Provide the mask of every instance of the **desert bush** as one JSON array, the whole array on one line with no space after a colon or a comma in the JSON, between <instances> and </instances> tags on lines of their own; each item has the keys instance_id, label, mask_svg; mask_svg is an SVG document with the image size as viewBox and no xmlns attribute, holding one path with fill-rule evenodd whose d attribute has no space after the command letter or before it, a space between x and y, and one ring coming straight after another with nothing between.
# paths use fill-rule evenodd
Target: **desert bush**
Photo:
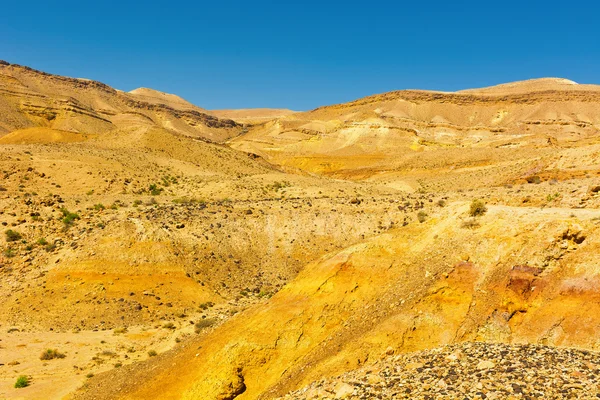
<instances>
[{"instance_id":1,"label":"desert bush","mask_svg":"<svg viewBox=\"0 0 600 400\"><path fill-rule=\"evenodd\" d=\"M209 308L214 306L214 303L209 301L210 302L202 303L199 306L199 308L203 310L207 310Z\"/></svg>"},{"instance_id":2,"label":"desert bush","mask_svg":"<svg viewBox=\"0 0 600 400\"><path fill-rule=\"evenodd\" d=\"M48 244L47 240L44 238L40 238L37 242L38 245L45 246Z\"/></svg>"},{"instance_id":3,"label":"desert bush","mask_svg":"<svg viewBox=\"0 0 600 400\"><path fill-rule=\"evenodd\" d=\"M469 214L473 217L481 216L485 214L487 212L487 208L484 202L478 199L474 199L476 200L473 200L470 206Z\"/></svg>"},{"instance_id":4,"label":"desert bush","mask_svg":"<svg viewBox=\"0 0 600 400\"><path fill-rule=\"evenodd\" d=\"M40 356L40 360L44 360L61 359L66 357L65 354L61 353L55 349L47 349L47 350L43 352Z\"/></svg>"},{"instance_id":5,"label":"desert bush","mask_svg":"<svg viewBox=\"0 0 600 400\"><path fill-rule=\"evenodd\" d=\"M15 250L11 248L6 248L8 249L4 250L3 255L8 258L12 258L13 257L16 255L16 251Z\"/></svg>"},{"instance_id":6,"label":"desert bush","mask_svg":"<svg viewBox=\"0 0 600 400\"><path fill-rule=\"evenodd\" d=\"M101 203L99 203L94 205L94 208L96 211L100 211L105 209L105 206Z\"/></svg>"},{"instance_id":7,"label":"desert bush","mask_svg":"<svg viewBox=\"0 0 600 400\"><path fill-rule=\"evenodd\" d=\"M8 229L10 230L5 231L6 239L7 242L12 242L20 240L22 237L22 236L19 232L12 230Z\"/></svg>"},{"instance_id":8,"label":"desert bush","mask_svg":"<svg viewBox=\"0 0 600 400\"><path fill-rule=\"evenodd\" d=\"M551 202L557 199L561 196L560 193L555 193L553 194L548 194L546 200L548 201L546 202Z\"/></svg>"},{"instance_id":9,"label":"desert bush","mask_svg":"<svg viewBox=\"0 0 600 400\"><path fill-rule=\"evenodd\" d=\"M18 377L15 384L14 385L15 388L22 388L26 387L30 385L30 380L28 376L22 375Z\"/></svg>"},{"instance_id":10,"label":"desert bush","mask_svg":"<svg viewBox=\"0 0 600 400\"><path fill-rule=\"evenodd\" d=\"M164 189L157 186L157 184L153 184L149 185L149 191L152 196L160 195Z\"/></svg>"},{"instance_id":11,"label":"desert bush","mask_svg":"<svg viewBox=\"0 0 600 400\"><path fill-rule=\"evenodd\" d=\"M480 223L473 217L474 218L470 218L464 221L463 222L461 225L462 228L471 229L472 229L476 228L480 226Z\"/></svg>"},{"instance_id":12,"label":"desert bush","mask_svg":"<svg viewBox=\"0 0 600 400\"><path fill-rule=\"evenodd\" d=\"M57 247L55 243L49 243L44 247L45 251L50 252L54 251L56 248Z\"/></svg>"},{"instance_id":13,"label":"desert bush","mask_svg":"<svg viewBox=\"0 0 600 400\"><path fill-rule=\"evenodd\" d=\"M447 203L446 200L442 199L440 199L439 201L438 199L437 205L440 207L445 207Z\"/></svg>"},{"instance_id":14,"label":"desert bush","mask_svg":"<svg viewBox=\"0 0 600 400\"><path fill-rule=\"evenodd\" d=\"M539 176L535 175L534 176L530 176L526 178L526 181L531 184L539 184L541 183L541 179Z\"/></svg>"},{"instance_id":15,"label":"desert bush","mask_svg":"<svg viewBox=\"0 0 600 400\"><path fill-rule=\"evenodd\" d=\"M148 356L151 357L157 356L157 352L154 350L149 350L148 352Z\"/></svg>"},{"instance_id":16,"label":"desert bush","mask_svg":"<svg viewBox=\"0 0 600 400\"><path fill-rule=\"evenodd\" d=\"M63 214L63 218L62 220L65 225L65 226L69 227L70 226L75 222L73 221L80 219L80 217L77 213L73 213L71 212L67 209L63 207L62 209L61 207L61 213Z\"/></svg>"},{"instance_id":17,"label":"desert bush","mask_svg":"<svg viewBox=\"0 0 600 400\"><path fill-rule=\"evenodd\" d=\"M428 216L428 214L424 211L422 210L418 212L417 217L418 221L421 223L425 222Z\"/></svg>"},{"instance_id":18,"label":"desert bush","mask_svg":"<svg viewBox=\"0 0 600 400\"><path fill-rule=\"evenodd\" d=\"M213 318L207 318L201 320L195 324L195 331L196 333L200 333L203 329L210 327L216 323L216 320Z\"/></svg>"},{"instance_id":19,"label":"desert bush","mask_svg":"<svg viewBox=\"0 0 600 400\"><path fill-rule=\"evenodd\" d=\"M169 329L174 330L176 328L174 324L175 323L169 322L167 324L166 322L163 326L164 329Z\"/></svg>"}]
</instances>

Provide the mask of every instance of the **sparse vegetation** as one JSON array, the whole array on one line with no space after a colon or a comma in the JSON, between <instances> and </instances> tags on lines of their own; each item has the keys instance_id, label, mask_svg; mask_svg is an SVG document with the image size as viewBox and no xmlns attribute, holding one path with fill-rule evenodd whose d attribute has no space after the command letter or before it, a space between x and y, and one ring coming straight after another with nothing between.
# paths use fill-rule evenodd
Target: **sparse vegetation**
<instances>
[{"instance_id":1,"label":"sparse vegetation","mask_svg":"<svg viewBox=\"0 0 600 400\"><path fill-rule=\"evenodd\" d=\"M40 356L40 360L46 360L61 359L66 357L66 355L62 353L61 353L55 349L47 349L47 350L43 352Z\"/></svg>"},{"instance_id":2,"label":"sparse vegetation","mask_svg":"<svg viewBox=\"0 0 600 400\"><path fill-rule=\"evenodd\" d=\"M75 220L79 220L81 218L80 217L77 213L73 213L71 212L67 209L63 207L62 209L61 207L61 212L63 216L62 220L65 226L69 227L73 224Z\"/></svg>"},{"instance_id":3,"label":"sparse vegetation","mask_svg":"<svg viewBox=\"0 0 600 400\"><path fill-rule=\"evenodd\" d=\"M546 200L548 201L546 202L551 202L557 199L561 196L560 193L555 193L553 194L548 194Z\"/></svg>"},{"instance_id":4,"label":"sparse vegetation","mask_svg":"<svg viewBox=\"0 0 600 400\"><path fill-rule=\"evenodd\" d=\"M204 302L206 303L201 303L199 306L199 308L203 310L207 310L209 308L214 306L214 303L212 302Z\"/></svg>"},{"instance_id":5,"label":"sparse vegetation","mask_svg":"<svg viewBox=\"0 0 600 400\"><path fill-rule=\"evenodd\" d=\"M276 181L272 184L266 185L266 188L273 191L278 192L278 191L286 188L291 186L291 183L288 181Z\"/></svg>"},{"instance_id":6,"label":"sparse vegetation","mask_svg":"<svg viewBox=\"0 0 600 400\"><path fill-rule=\"evenodd\" d=\"M464 220L461 225L462 228L470 229L474 229L480 226L480 224L478 220L474 217L471 217L471 218Z\"/></svg>"},{"instance_id":7,"label":"sparse vegetation","mask_svg":"<svg viewBox=\"0 0 600 400\"><path fill-rule=\"evenodd\" d=\"M26 387L30 385L30 381L29 377L25 375L22 375L18 377L15 384L14 385L15 388L22 388Z\"/></svg>"},{"instance_id":8,"label":"sparse vegetation","mask_svg":"<svg viewBox=\"0 0 600 400\"><path fill-rule=\"evenodd\" d=\"M149 350L148 352L148 356L150 357L154 357L157 356L158 353L154 350Z\"/></svg>"},{"instance_id":9,"label":"sparse vegetation","mask_svg":"<svg viewBox=\"0 0 600 400\"><path fill-rule=\"evenodd\" d=\"M155 196L160 195L163 191L164 189L157 186L159 185L155 184L150 184L149 187L148 191L149 191L151 195Z\"/></svg>"},{"instance_id":10,"label":"sparse vegetation","mask_svg":"<svg viewBox=\"0 0 600 400\"><path fill-rule=\"evenodd\" d=\"M425 222L427 220L428 214L424 211L422 210L418 212L417 217L418 221L421 223Z\"/></svg>"},{"instance_id":11,"label":"sparse vegetation","mask_svg":"<svg viewBox=\"0 0 600 400\"><path fill-rule=\"evenodd\" d=\"M6 239L7 242L14 242L20 240L22 237L22 235L18 232L10 229L5 231Z\"/></svg>"},{"instance_id":12,"label":"sparse vegetation","mask_svg":"<svg viewBox=\"0 0 600 400\"><path fill-rule=\"evenodd\" d=\"M9 247L3 251L3 255L8 258L11 258L15 256L16 255L16 251L12 248Z\"/></svg>"},{"instance_id":13,"label":"sparse vegetation","mask_svg":"<svg viewBox=\"0 0 600 400\"><path fill-rule=\"evenodd\" d=\"M214 325L216 322L216 320L212 318L206 318L201 320L195 324L195 333L199 333L203 330Z\"/></svg>"},{"instance_id":14,"label":"sparse vegetation","mask_svg":"<svg viewBox=\"0 0 600 400\"><path fill-rule=\"evenodd\" d=\"M471 202L469 211L469 215L473 217L476 217L484 215L487 211L487 209L486 204L482 201L478 199L476 199Z\"/></svg>"}]
</instances>

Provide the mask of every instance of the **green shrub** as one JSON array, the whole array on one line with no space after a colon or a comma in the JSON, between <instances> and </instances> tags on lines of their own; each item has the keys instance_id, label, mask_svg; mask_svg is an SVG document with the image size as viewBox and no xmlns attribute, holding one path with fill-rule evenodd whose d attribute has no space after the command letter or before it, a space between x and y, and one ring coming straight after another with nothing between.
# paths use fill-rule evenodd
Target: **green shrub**
<instances>
[{"instance_id":1,"label":"green shrub","mask_svg":"<svg viewBox=\"0 0 600 400\"><path fill-rule=\"evenodd\" d=\"M11 248L7 248L3 253L5 257L10 258L14 257L16 255L16 251L15 250Z\"/></svg>"},{"instance_id":2,"label":"green shrub","mask_svg":"<svg viewBox=\"0 0 600 400\"><path fill-rule=\"evenodd\" d=\"M30 385L30 381L28 376L22 375L18 377L16 382L14 386L16 388L22 388L26 387Z\"/></svg>"},{"instance_id":3,"label":"green shrub","mask_svg":"<svg viewBox=\"0 0 600 400\"><path fill-rule=\"evenodd\" d=\"M47 349L47 350L43 352L40 356L40 360L44 360L61 359L66 357L65 354L59 352L55 349Z\"/></svg>"},{"instance_id":4,"label":"green shrub","mask_svg":"<svg viewBox=\"0 0 600 400\"><path fill-rule=\"evenodd\" d=\"M154 196L159 195L160 195L163 190L164 190L163 188L159 188L156 184L151 184L149 187L150 194Z\"/></svg>"},{"instance_id":5,"label":"green shrub","mask_svg":"<svg viewBox=\"0 0 600 400\"><path fill-rule=\"evenodd\" d=\"M100 211L105 209L105 206L103 204L99 203L94 205L94 209L97 211Z\"/></svg>"},{"instance_id":6,"label":"green shrub","mask_svg":"<svg viewBox=\"0 0 600 400\"><path fill-rule=\"evenodd\" d=\"M12 242L20 240L22 237L22 235L20 233L9 229L10 230L5 231L6 239L7 242Z\"/></svg>"},{"instance_id":7,"label":"green shrub","mask_svg":"<svg viewBox=\"0 0 600 400\"><path fill-rule=\"evenodd\" d=\"M473 200L470 206L469 214L473 217L481 216L485 214L487 212L487 208L484 202L478 199L474 199L476 200Z\"/></svg>"},{"instance_id":8,"label":"green shrub","mask_svg":"<svg viewBox=\"0 0 600 400\"><path fill-rule=\"evenodd\" d=\"M68 227L72 225L74 221L80 219L80 217L77 213L73 213L71 212L67 209L63 207L61 210L62 215L63 213L63 218L62 220L64 224Z\"/></svg>"},{"instance_id":9,"label":"green shrub","mask_svg":"<svg viewBox=\"0 0 600 400\"><path fill-rule=\"evenodd\" d=\"M48 244L47 240L44 238L40 238L37 242L38 245L45 246Z\"/></svg>"}]
</instances>

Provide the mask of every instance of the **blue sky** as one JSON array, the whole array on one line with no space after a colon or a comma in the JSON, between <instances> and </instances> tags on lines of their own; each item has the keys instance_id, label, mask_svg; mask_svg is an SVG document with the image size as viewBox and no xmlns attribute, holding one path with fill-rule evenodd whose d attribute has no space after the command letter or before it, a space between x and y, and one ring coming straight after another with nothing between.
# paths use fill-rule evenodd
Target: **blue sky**
<instances>
[{"instance_id":1,"label":"blue sky","mask_svg":"<svg viewBox=\"0 0 600 400\"><path fill-rule=\"evenodd\" d=\"M600 83L600 24L597 20L600 10L599 2L515 1L333 1L234 1L230 0L161 2L149 0L145 2L119 1L85 2L68 0L57 2L31 0L26 2L11 1L3 4L0 25L0 59L57 74L94 79L123 90L146 87L177 94L198 105L209 109L261 107L277 107L305 110L328 104L344 102L375 93L408 88L452 90L492 85L509 81L548 76L565 77L581 83Z\"/></svg>"}]
</instances>

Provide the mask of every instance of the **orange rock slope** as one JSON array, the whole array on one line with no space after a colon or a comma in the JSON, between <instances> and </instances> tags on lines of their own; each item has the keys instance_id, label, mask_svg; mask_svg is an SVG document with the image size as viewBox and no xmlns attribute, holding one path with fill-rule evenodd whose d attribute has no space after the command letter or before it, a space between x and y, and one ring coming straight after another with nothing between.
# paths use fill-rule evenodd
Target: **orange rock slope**
<instances>
[{"instance_id":1,"label":"orange rock slope","mask_svg":"<svg viewBox=\"0 0 600 400\"><path fill-rule=\"evenodd\" d=\"M598 300L598 211L549 209L494 207L475 223L465 224L467 207L457 205L447 209L443 214L422 224L415 223L392 231L312 263L266 304L244 312L208 335L175 361L166 359L163 369L157 369L152 378L121 393L122 398L248 399L276 397L325 376L333 376L376 359L387 350L405 352L425 349L448 343L472 341L543 344L597 349L600 326L600 304Z\"/></svg>"}]
</instances>

